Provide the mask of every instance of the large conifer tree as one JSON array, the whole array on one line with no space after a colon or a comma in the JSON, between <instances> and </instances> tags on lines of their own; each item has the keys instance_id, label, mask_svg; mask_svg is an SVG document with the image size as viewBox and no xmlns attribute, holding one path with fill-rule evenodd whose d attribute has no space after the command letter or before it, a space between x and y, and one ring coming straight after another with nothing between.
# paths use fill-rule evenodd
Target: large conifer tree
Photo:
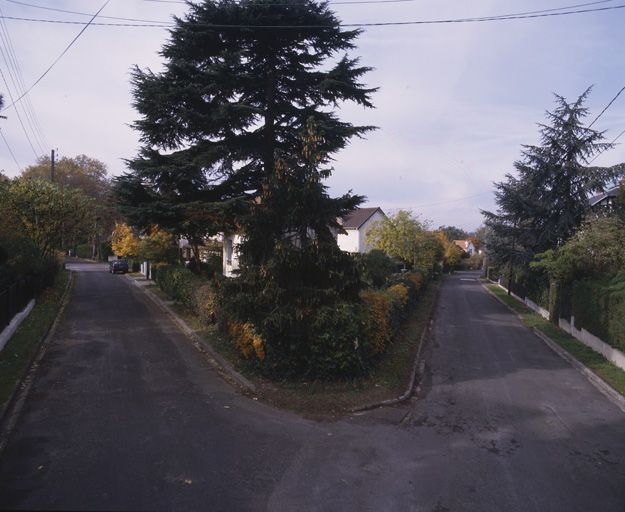
<instances>
[{"instance_id":1,"label":"large conifer tree","mask_svg":"<svg viewBox=\"0 0 625 512\"><path fill-rule=\"evenodd\" d=\"M572 236L580 225L588 209L588 197L605 188L625 173L625 165L621 164L610 167L601 167L589 165L595 156L613 146L603 142L604 133L585 126L583 121L589 114L584 104L591 89L587 89L576 101L569 104L564 97L556 95L556 108L551 112L546 112L548 124L540 124L540 145L524 145L521 159L514 164L516 175L507 174L504 182L495 183L498 209L497 213L482 211L491 230L491 236L488 242L489 252L500 261L528 262L537 253L560 246Z\"/></svg>"},{"instance_id":2,"label":"large conifer tree","mask_svg":"<svg viewBox=\"0 0 625 512\"><path fill-rule=\"evenodd\" d=\"M291 160L302 146L301 137L310 118L323 135L318 148L322 166L354 136L360 136L372 128L342 122L332 110L347 100L369 108L371 90L358 81L368 69L346 55L359 31L342 30L338 20L324 3L307 0L256 0L239 2L223 0L189 5L190 11L183 19L179 19L161 53L165 60L164 70L158 73L137 68L133 71L134 105L142 116L134 125L141 134L142 148L138 157L129 162L130 172L118 180L117 191L125 212L134 224L146 226L155 223L193 238L224 229L232 220L245 231L251 221L258 230L258 223L250 219L252 199L263 201L277 168L275 162ZM271 224L261 235L270 244L250 244L247 252L257 250L253 259L266 260L273 244L290 226ZM311 212L332 223L334 218L357 204L358 198L347 197L333 203L335 211L316 211L311 203Z\"/></svg>"}]
</instances>

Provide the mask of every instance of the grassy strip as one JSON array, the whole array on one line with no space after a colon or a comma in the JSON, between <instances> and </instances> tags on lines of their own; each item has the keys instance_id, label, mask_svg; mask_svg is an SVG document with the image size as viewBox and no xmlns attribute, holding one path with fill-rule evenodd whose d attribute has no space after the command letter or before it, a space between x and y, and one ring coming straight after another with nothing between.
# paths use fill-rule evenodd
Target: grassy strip
<instances>
[{"instance_id":1,"label":"grassy strip","mask_svg":"<svg viewBox=\"0 0 625 512\"><path fill-rule=\"evenodd\" d=\"M170 307L201 337L205 340L243 375L254 383L263 399L279 407L295 411L313 417L342 414L353 408L379 401L396 398L404 392L411 372L421 333L428 324L431 312L434 306L441 280L429 282L419 299L418 304L395 337L385 353L376 366L367 377L343 381L286 381L278 382L266 380L245 365L230 341L221 335L214 326L203 325L192 312L177 303ZM161 296L162 292L151 286L149 291Z\"/></svg>"},{"instance_id":2,"label":"grassy strip","mask_svg":"<svg viewBox=\"0 0 625 512\"><path fill-rule=\"evenodd\" d=\"M22 323L0 354L0 408L7 402L22 377L39 345L40 340L47 331L57 316L61 304L61 300L71 273L66 271L60 271L56 277L54 286L46 290L42 293L30 314Z\"/></svg>"},{"instance_id":3,"label":"grassy strip","mask_svg":"<svg viewBox=\"0 0 625 512\"><path fill-rule=\"evenodd\" d=\"M599 376L619 393L625 396L625 371L613 364L604 357L558 327L545 319L514 298L508 295L505 290L494 284L487 284L487 288L518 314L525 325L531 328L536 328L549 337L579 361Z\"/></svg>"}]
</instances>

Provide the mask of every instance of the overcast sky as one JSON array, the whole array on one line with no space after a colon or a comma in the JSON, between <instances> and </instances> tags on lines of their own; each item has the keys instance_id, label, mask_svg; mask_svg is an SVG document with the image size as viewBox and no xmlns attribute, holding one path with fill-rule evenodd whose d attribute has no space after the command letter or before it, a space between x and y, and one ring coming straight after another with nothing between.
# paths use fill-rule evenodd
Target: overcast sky
<instances>
[{"instance_id":1,"label":"overcast sky","mask_svg":"<svg viewBox=\"0 0 625 512\"><path fill-rule=\"evenodd\" d=\"M625 85L625 9L533 19L467 23L374 27L366 29L352 55L361 57L361 64L376 68L364 78L368 85L381 88L374 96L375 111L346 105L341 117L357 124L377 125L380 129L363 140L356 140L336 157L334 176L329 181L331 193L337 196L349 190L367 196L369 206L381 206L387 213L408 208L436 226L444 224L473 229L482 224L480 209L494 209L492 182L502 180L520 154L521 144L535 144L545 111L553 106L553 92L573 100L590 85L595 86L587 104L592 120ZM36 150L32 151L14 109L5 110L0 126L21 168L34 163L37 154L58 148L60 157L83 154L104 161L113 175L125 172L123 159L135 156L139 137L128 125L137 117L130 105L129 69L135 64L157 70L163 62L157 53L169 34L162 28L90 26L28 96L45 140L38 145L25 112L20 108L22 120ZM397 3L332 6L343 23L361 23L475 17L548 9L590 2L582 0L410 0ZM4 19L4 26L8 30L26 88L35 82L80 31L82 26ZM169 1L137 0L112 0L100 15L168 21L172 14L183 15L186 5ZM3 16L55 20L89 21L89 17L34 8L5 0L0 1ZM625 92L595 125L610 141L625 129ZM29 4L95 14L104 0L23 0ZM0 138L0 169L12 177L20 170ZM594 163L606 165L625 161L625 145L601 155ZM9 69L0 53L0 67L14 99L19 96L12 83ZM625 0L596 2L585 9L625 5ZM0 89L7 106L12 101L1 76Z\"/></svg>"}]
</instances>

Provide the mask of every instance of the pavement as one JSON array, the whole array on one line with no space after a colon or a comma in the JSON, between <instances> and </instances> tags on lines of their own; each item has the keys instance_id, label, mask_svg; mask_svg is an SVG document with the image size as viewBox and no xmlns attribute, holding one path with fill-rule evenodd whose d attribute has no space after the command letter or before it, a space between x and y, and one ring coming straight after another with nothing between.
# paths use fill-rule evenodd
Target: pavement
<instances>
[{"instance_id":1,"label":"pavement","mask_svg":"<svg viewBox=\"0 0 625 512\"><path fill-rule=\"evenodd\" d=\"M624 511L625 500L625 415L519 322L517 318L480 287L474 274L456 274L443 283L428 356L429 379L421 385L423 396L385 414L375 411L357 414L334 423L310 421L243 396L224 381L181 332L142 291L121 275L110 275L102 264L73 264L77 277L73 298L40 366L0 461L0 509L94 510L447 511Z\"/></svg>"}]
</instances>

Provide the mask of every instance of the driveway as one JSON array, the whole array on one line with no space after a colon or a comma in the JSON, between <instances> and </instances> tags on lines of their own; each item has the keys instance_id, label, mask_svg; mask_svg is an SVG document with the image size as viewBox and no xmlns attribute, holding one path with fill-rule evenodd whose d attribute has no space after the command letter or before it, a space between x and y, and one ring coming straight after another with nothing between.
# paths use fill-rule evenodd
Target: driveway
<instances>
[{"instance_id":1,"label":"driveway","mask_svg":"<svg viewBox=\"0 0 625 512\"><path fill-rule=\"evenodd\" d=\"M75 293L36 377L5 451L0 455L0 508L95 510L291 510L505 511L619 511L625 509L625 415L575 371L551 352L507 310L485 292L471 274L457 274L443 284L430 356L430 372L425 397L400 408L358 415L333 423L308 421L241 396L231 389L167 318L124 276L107 274L106 266L78 265Z\"/></svg>"}]
</instances>

